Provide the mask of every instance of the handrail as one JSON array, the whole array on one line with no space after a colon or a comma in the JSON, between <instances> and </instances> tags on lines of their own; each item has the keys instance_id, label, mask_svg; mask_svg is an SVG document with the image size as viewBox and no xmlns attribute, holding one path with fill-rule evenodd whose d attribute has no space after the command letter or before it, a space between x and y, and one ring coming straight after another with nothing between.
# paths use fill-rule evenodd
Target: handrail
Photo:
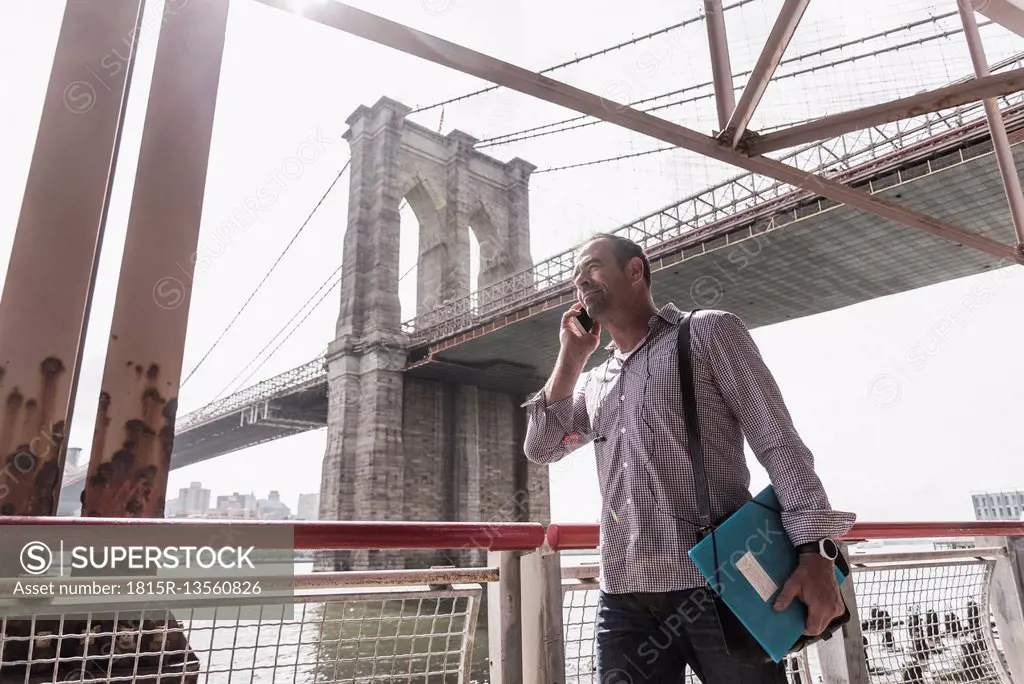
<instances>
[{"instance_id":1,"label":"handrail","mask_svg":"<svg viewBox=\"0 0 1024 684\"><path fill-rule=\"evenodd\" d=\"M281 521L135 518L0 516L0 525L46 526L83 528L94 527L108 528L147 527L186 532L194 539L205 527L209 530L268 531L268 540L283 538L280 533L274 534L274 528L293 528L293 550L346 550L385 549L400 550L423 549L443 550L450 549L487 549L493 551L529 551L539 548L545 541L545 528L539 523L425 522L375 521Z\"/></svg>"},{"instance_id":2,"label":"handrail","mask_svg":"<svg viewBox=\"0 0 1024 684\"><path fill-rule=\"evenodd\" d=\"M290 527L294 533L294 550L358 550L373 549L390 550L474 548L495 551L532 551L546 543L554 550L584 550L598 548L600 527L595 523L552 523L546 528L538 522L515 523L387 521L281 521L194 519L132 518L16 516L0 516L0 525L91 527L151 527L200 533L205 528L209 530L268 531ZM1024 536L1024 521L913 521L909 522L857 522L843 539L851 542L872 539L907 539Z\"/></svg>"},{"instance_id":3,"label":"handrail","mask_svg":"<svg viewBox=\"0 0 1024 684\"><path fill-rule=\"evenodd\" d=\"M855 523L849 533L842 538L847 542L881 539L922 539L934 537L961 538L984 536L1024 536L1024 522L1014 521L966 521L962 522L871 522ZM594 523L565 523L549 525L546 536L549 547L555 550L576 550L597 549L599 542L599 525Z\"/></svg>"}]
</instances>

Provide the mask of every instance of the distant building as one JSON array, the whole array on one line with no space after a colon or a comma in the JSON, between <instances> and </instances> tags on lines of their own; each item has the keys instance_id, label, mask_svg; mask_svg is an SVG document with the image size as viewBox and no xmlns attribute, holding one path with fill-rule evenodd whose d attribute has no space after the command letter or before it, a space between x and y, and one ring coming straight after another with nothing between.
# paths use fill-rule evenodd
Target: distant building
<instances>
[{"instance_id":1,"label":"distant building","mask_svg":"<svg viewBox=\"0 0 1024 684\"><path fill-rule=\"evenodd\" d=\"M215 509L211 513L211 517L224 518L240 518L253 519L257 517L257 511L258 503L256 498L253 493L243 495L236 492L228 496L218 496Z\"/></svg>"},{"instance_id":2,"label":"distant building","mask_svg":"<svg viewBox=\"0 0 1024 684\"><path fill-rule=\"evenodd\" d=\"M280 500L280 495L278 490L271 490L267 499L260 499L257 505L257 517L262 520L288 520L291 516L290 508Z\"/></svg>"},{"instance_id":3,"label":"distant building","mask_svg":"<svg viewBox=\"0 0 1024 684\"><path fill-rule=\"evenodd\" d=\"M319 501L320 497L319 493L308 493L299 495L296 513L296 519L312 521L319 519Z\"/></svg>"},{"instance_id":4,"label":"distant building","mask_svg":"<svg viewBox=\"0 0 1024 684\"><path fill-rule=\"evenodd\" d=\"M209 489L203 488L201 482L192 482L189 487L180 489L177 499L168 500L165 505L165 517L203 517L209 513L211 493Z\"/></svg>"},{"instance_id":5,"label":"distant building","mask_svg":"<svg viewBox=\"0 0 1024 684\"><path fill-rule=\"evenodd\" d=\"M981 492L972 494L972 500L976 520L1020 520L1024 509L1024 490L1018 490L991 492Z\"/></svg>"}]
</instances>

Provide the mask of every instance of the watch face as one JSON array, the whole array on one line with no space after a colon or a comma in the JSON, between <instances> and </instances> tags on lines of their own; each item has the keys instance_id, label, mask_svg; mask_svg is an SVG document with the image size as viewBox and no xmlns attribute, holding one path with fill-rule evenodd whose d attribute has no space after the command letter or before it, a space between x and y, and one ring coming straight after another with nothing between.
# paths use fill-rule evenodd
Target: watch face
<instances>
[{"instance_id":1,"label":"watch face","mask_svg":"<svg viewBox=\"0 0 1024 684\"><path fill-rule=\"evenodd\" d=\"M830 559L834 560L838 557L839 553L838 545L833 540L826 538L821 541L820 547L823 554Z\"/></svg>"}]
</instances>

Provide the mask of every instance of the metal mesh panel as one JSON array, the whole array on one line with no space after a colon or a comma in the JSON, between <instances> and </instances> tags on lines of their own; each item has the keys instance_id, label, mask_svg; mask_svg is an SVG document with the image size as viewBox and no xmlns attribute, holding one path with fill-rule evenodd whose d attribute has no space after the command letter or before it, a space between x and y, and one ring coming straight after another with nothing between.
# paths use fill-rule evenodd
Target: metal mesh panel
<instances>
[{"instance_id":1,"label":"metal mesh panel","mask_svg":"<svg viewBox=\"0 0 1024 684\"><path fill-rule=\"evenodd\" d=\"M926 683L969 682L1010 684L1002 646L989 610L989 584L994 560L963 562L893 564L854 568L853 578L864 634L866 661L872 682ZM598 593L593 583L565 585L563 611L567 683L595 684L594 637ZM787 664L788 679L795 684L810 684L822 681L815 647L810 647ZM697 680L688 671L687 683L696 684Z\"/></svg>"},{"instance_id":2,"label":"metal mesh panel","mask_svg":"<svg viewBox=\"0 0 1024 684\"><path fill-rule=\"evenodd\" d=\"M228 609L210 619L189 620L189 610L174 611L178 622L169 622L167 611L142 614L143 624L126 619L97 621L88 615L73 623L60 617L1 622L6 637L0 641L0 681L24 683L101 681L120 682L237 684L241 682L313 684L319 682L357 683L386 682L417 684L454 684L468 682L481 589L349 594L311 597L295 606L294 619L279 619L280 612L265 606L268 617L257 620L238 620Z\"/></svg>"},{"instance_id":3,"label":"metal mesh panel","mask_svg":"<svg viewBox=\"0 0 1024 684\"><path fill-rule=\"evenodd\" d=\"M873 679L881 681L918 682L1006 682L1000 644L990 615L988 589L993 561L973 561L857 568L853 574L860 610L868 669Z\"/></svg>"},{"instance_id":4,"label":"metal mesh panel","mask_svg":"<svg viewBox=\"0 0 1024 684\"><path fill-rule=\"evenodd\" d=\"M589 684L595 681L594 641L594 630L599 592L590 585L584 585L577 587L567 587L563 594L563 633L565 661L566 684Z\"/></svg>"}]
</instances>

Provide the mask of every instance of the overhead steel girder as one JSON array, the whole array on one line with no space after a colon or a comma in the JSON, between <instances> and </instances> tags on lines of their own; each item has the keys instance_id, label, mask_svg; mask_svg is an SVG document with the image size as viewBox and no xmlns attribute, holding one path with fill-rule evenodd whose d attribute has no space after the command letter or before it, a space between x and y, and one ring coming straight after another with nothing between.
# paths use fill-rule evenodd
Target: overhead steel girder
<instances>
[{"instance_id":1,"label":"overhead steel girder","mask_svg":"<svg viewBox=\"0 0 1024 684\"><path fill-rule=\"evenodd\" d=\"M716 103L720 129L724 131L728 127L730 116L735 110L735 101L733 80L722 0L704 0L704 10L706 21Z\"/></svg>"},{"instance_id":2,"label":"overhead steel girder","mask_svg":"<svg viewBox=\"0 0 1024 684\"><path fill-rule=\"evenodd\" d=\"M928 91L911 96L830 116L770 133L756 138L742 147L748 154L759 155L808 143L840 136L846 133L942 110L980 100L1009 94L1024 88L1024 67L1005 72L978 78L966 82Z\"/></svg>"},{"instance_id":3,"label":"overhead steel girder","mask_svg":"<svg viewBox=\"0 0 1024 684\"><path fill-rule=\"evenodd\" d=\"M973 9L1005 28L1024 38L1024 0L956 0L958 4L966 9Z\"/></svg>"},{"instance_id":4,"label":"overhead steel girder","mask_svg":"<svg viewBox=\"0 0 1024 684\"><path fill-rule=\"evenodd\" d=\"M1001 113L995 98L985 98L984 106L995 153L1018 243L1024 243L1024 197ZM979 30L972 10L960 3L958 7L977 79L989 77L990 73Z\"/></svg>"},{"instance_id":5,"label":"overhead steel girder","mask_svg":"<svg viewBox=\"0 0 1024 684\"><path fill-rule=\"evenodd\" d=\"M797 28L810 0L785 0L770 34L750 75L747 83L725 129L718 138L730 143L733 149L737 148L757 107Z\"/></svg>"},{"instance_id":6,"label":"overhead steel girder","mask_svg":"<svg viewBox=\"0 0 1024 684\"><path fill-rule=\"evenodd\" d=\"M735 166L821 195L828 198L1014 263L1024 263L1024 259L1013 246L962 229L922 213L887 201L828 179L764 157L749 157L699 132L603 98L594 94L356 8L337 2L306 5L300 13L294 0L256 0L263 4L300 15L322 24L567 108Z\"/></svg>"}]
</instances>

